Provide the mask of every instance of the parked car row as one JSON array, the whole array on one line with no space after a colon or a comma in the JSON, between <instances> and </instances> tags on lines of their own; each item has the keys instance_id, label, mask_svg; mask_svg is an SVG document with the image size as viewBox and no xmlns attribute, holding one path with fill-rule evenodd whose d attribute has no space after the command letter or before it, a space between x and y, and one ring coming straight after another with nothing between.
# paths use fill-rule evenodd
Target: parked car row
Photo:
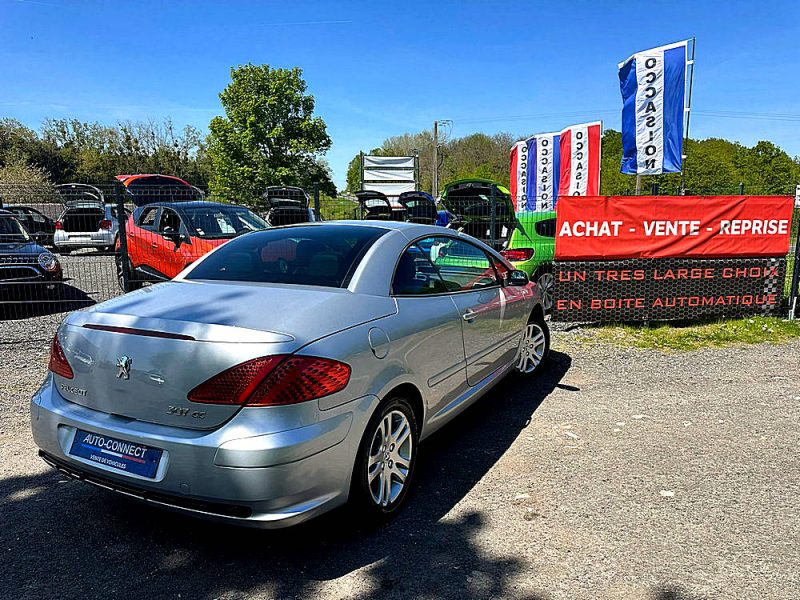
<instances>
[{"instance_id":1,"label":"parked car row","mask_svg":"<svg viewBox=\"0 0 800 600\"><path fill-rule=\"evenodd\" d=\"M259 213L241 206L207 201L201 191L180 178L156 174L117 175L124 190L126 203L135 207L132 212L125 208L126 232L124 249L120 240L117 198L107 198L99 187L75 182L57 186L56 192L64 207L56 220L31 207L16 205L7 207L37 244L52 246L55 252L66 255L77 249L92 248L115 253L117 280L124 291L140 288L144 283L169 280L210 251L226 241L250 231L317 220L308 195L302 188L287 186L270 186L264 192ZM384 194L374 191L361 191L356 194L360 207L358 216L366 220L392 220L440 226L463 232L489 243L514 265L542 286L545 311L551 311L553 294L552 264L555 238L555 213L515 213L510 193L502 186L485 178L454 181L445 187L438 204L431 195L421 191L404 192L393 204Z\"/></svg>"}]
</instances>

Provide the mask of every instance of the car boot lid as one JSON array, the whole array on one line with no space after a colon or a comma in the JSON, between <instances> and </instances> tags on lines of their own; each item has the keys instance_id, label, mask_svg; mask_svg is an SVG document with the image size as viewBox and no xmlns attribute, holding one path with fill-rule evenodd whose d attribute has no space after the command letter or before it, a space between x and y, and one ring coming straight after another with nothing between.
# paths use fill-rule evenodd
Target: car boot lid
<instances>
[{"instance_id":1,"label":"car boot lid","mask_svg":"<svg viewBox=\"0 0 800 600\"><path fill-rule=\"evenodd\" d=\"M56 196L64 205L67 209L88 208L104 209L106 202L103 192L98 188L89 184L73 183L68 183L55 186Z\"/></svg>"},{"instance_id":2,"label":"car boot lid","mask_svg":"<svg viewBox=\"0 0 800 600\"><path fill-rule=\"evenodd\" d=\"M67 323L71 325L99 324L166 332L190 337L198 341L285 344L295 349L316 339L396 312L396 306L391 298L354 294L345 289L271 284L256 284L176 280L144 288L69 315ZM321 313L328 315L326 319L314 318ZM273 307L273 310L262 310L255 307ZM280 307L293 307L286 311Z\"/></svg>"},{"instance_id":3,"label":"car boot lid","mask_svg":"<svg viewBox=\"0 0 800 600\"><path fill-rule=\"evenodd\" d=\"M305 209L309 208L309 197L302 188L293 186L271 186L266 189L263 197L269 208L294 208L299 207Z\"/></svg>"}]
</instances>

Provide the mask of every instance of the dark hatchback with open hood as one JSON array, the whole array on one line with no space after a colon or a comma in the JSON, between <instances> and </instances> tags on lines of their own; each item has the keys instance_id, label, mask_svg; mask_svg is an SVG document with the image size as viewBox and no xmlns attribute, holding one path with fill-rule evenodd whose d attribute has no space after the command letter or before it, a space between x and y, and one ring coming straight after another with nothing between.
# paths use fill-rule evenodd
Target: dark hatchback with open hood
<instances>
[{"instance_id":1,"label":"dark hatchback with open hood","mask_svg":"<svg viewBox=\"0 0 800 600\"><path fill-rule=\"evenodd\" d=\"M280 226L315 221L314 213L310 208L309 196L302 188L291 186L269 186L262 196L266 205L266 213L262 215L270 226Z\"/></svg>"},{"instance_id":2,"label":"dark hatchback with open hood","mask_svg":"<svg viewBox=\"0 0 800 600\"><path fill-rule=\"evenodd\" d=\"M498 249L505 247L516 225L516 221L513 202L509 190L497 183L487 179L463 179L448 183L441 196L441 202L445 209L454 216L450 219L450 227L464 232ZM492 199L493 195L495 200L494 219L492 217ZM494 235L492 235L492 221L494 221Z\"/></svg>"}]
</instances>

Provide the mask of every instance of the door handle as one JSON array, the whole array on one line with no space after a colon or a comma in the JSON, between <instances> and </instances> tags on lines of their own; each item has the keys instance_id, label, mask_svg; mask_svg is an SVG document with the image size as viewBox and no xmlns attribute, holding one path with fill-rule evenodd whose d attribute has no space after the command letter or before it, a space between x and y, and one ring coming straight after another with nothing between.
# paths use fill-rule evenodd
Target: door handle
<instances>
[{"instance_id":1,"label":"door handle","mask_svg":"<svg viewBox=\"0 0 800 600\"><path fill-rule=\"evenodd\" d=\"M155 249L159 248L158 247L158 244L156 243L151 243L151 247Z\"/></svg>"},{"instance_id":2,"label":"door handle","mask_svg":"<svg viewBox=\"0 0 800 600\"><path fill-rule=\"evenodd\" d=\"M472 323L475 319L477 315L477 313L471 310L469 310L463 314L462 317L463 320L468 323Z\"/></svg>"}]
</instances>

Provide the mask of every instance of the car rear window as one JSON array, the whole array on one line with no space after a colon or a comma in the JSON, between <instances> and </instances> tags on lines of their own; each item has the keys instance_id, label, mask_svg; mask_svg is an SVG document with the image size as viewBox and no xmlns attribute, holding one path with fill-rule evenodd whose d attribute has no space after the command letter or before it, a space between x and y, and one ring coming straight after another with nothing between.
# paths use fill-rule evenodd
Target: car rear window
<instances>
[{"instance_id":1,"label":"car rear window","mask_svg":"<svg viewBox=\"0 0 800 600\"><path fill-rule=\"evenodd\" d=\"M311 226L279 228L256 232L233 240L218 249L194 268L185 278L193 280L235 281L308 285L331 287L345 287L367 250L387 230L373 227L338 225Z\"/></svg>"}]
</instances>

